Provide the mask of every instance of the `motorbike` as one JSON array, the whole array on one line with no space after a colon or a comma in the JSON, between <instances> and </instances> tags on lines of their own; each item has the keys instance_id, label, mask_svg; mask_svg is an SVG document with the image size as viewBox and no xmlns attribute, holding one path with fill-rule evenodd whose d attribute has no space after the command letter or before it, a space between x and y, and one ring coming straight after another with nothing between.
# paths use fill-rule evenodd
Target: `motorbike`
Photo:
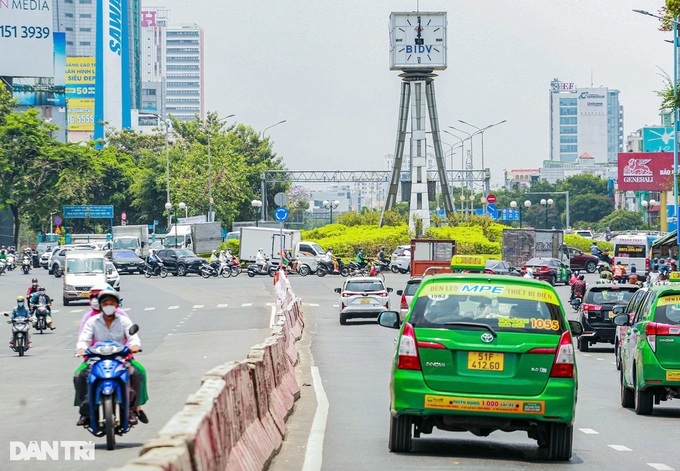
<instances>
[{"instance_id":1,"label":"motorbike","mask_svg":"<svg viewBox=\"0 0 680 471\"><path fill-rule=\"evenodd\" d=\"M255 263L248 265L247 269L247 273L249 277L253 277L257 275L268 275L273 277L278 267L279 266L272 264L268 259L264 268L261 267Z\"/></svg>"},{"instance_id":2,"label":"motorbike","mask_svg":"<svg viewBox=\"0 0 680 471\"><path fill-rule=\"evenodd\" d=\"M31 261L29 257L25 256L22 259L22 263L21 267L23 272L23 274L27 274L30 272L31 268Z\"/></svg>"},{"instance_id":3,"label":"motorbike","mask_svg":"<svg viewBox=\"0 0 680 471\"><path fill-rule=\"evenodd\" d=\"M228 265L231 271L231 276L237 276L242 272L242 268L240 263L238 259L236 257L232 257L232 258L228 263Z\"/></svg>"},{"instance_id":4,"label":"motorbike","mask_svg":"<svg viewBox=\"0 0 680 471\"><path fill-rule=\"evenodd\" d=\"M155 267L152 268L148 263L145 263L144 270L144 277L149 278L152 276L159 276L163 278L167 277L168 273L167 269L161 261L157 262Z\"/></svg>"},{"instance_id":5,"label":"motorbike","mask_svg":"<svg viewBox=\"0 0 680 471\"><path fill-rule=\"evenodd\" d=\"M612 269L611 264L606 261L601 260L600 262L599 260L597 267L597 271L598 273L602 273L604 271L610 271L611 273Z\"/></svg>"},{"instance_id":6,"label":"motorbike","mask_svg":"<svg viewBox=\"0 0 680 471\"><path fill-rule=\"evenodd\" d=\"M0 261L0 275L4 273L5 273L7 264L3 261Z\"/></svg>"},{"instance_id":7,"label":"motorbike","mask_svg":"<svg viewBox=\"0 0 680 471\"><path fill-rule=\"evenodd\" d=\"M341 257L336 258L338 265L338 271L335 271L332 262L327 262L322 260L318 261L316 273L318 277L323 277L328 274L329 275L340 275L346 277L350 275L351 270L351 266L343 263Z\"/></svg>"},{"instance_id":8,"label":"motorbike","mask_svg":"<svg viewBox=\"0 0 680 471\"><path fill-rule=\"evenodd\" d=\"M16 267L16 258L14 254L8 254L7 256L6 269L8 271L13 271Z\"/></svg>"},{"instance_id":9,"label":"motorbike","mask_svg":"<svg viewBox=\"0 0 680 471\"><path fill-rule=\"evenodd\" d=\"M232 273L230 267L225 263L218 262L209 263L211 264L206 263L201 266L200 273L203 278L217 277L221 275L222 277L226 278L230 277Z\"/></svg>"},{"instance_id":10,"label":"motorbike","mask_svg":"<svg viewBox=\"0 0 680 471\"><path fill-rule=\"evenodd\" d=\"M574 297L570 302L571 306L574 310L574 311L578 311L582 303L582 298L578 297Z\"/></svg>"},{"instance_id":11,"label":"motorbike","mask_svg":"<svg viewBox=\"0 0 680 471\"><path fill-rule=\"evenodd\" d=\"M29 318L25 317L17 317L7 321L8 323L12 325L13 343L13 351L18 353L21 358L24 354L29 348L29 333L31 325ZM4 313L5 317L9 317L9 313Z\"/></svg>"},{"instance_id":12,"label":"motorbike","mask_svg":"<svg viewBox=\"0 0 680 471\"><path fill-rule=\"evenodd\" d=\"M130 381L126 361L130 359L132 355L128 347L113 341L103 341L87 349L85 353L86 360L91 367L88 379L88 390L89 422L83 427L97 437L106 437L107 450L114 450L116 445L115 435L121 436L131 430L132 426L129 422L130 406ZM130 335L134 335L140 328L134 323L129 330Z\"/></svg>"},{"instance_id":13,"label":"motorbike","mask_svg":"<svg viewBox=\"0 0 680 471\"><path fill-rule=\"evenodd\" d=\"M41 303L35 307L34 315L35 317L34 328L42 334L44 330L47 330L47 324L48 326L47 317L51 314L48 307L45 303Z\"/></svg>"}]
</instances>

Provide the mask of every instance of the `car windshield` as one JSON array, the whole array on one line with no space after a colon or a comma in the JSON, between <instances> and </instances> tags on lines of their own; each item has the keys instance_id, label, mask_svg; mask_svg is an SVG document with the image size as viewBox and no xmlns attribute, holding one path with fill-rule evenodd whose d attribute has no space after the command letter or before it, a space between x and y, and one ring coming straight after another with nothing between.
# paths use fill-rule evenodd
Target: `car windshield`
<instances>
[{"instance_id":1,"label":"car windshield","mask_svg":"<svg viewBox=\"0 0 680 471\"><path fill-rule=\"evenodd\" d=\"M137 238L121 238L119 239L114 239L113 244L113 249L133 249L133 250L137 248L139 242Z\"/></svg>"},{"instance_id":2,"label":"car windshield","mask_svg":"<svg viewBox=\"0 0 680 471\"><path fill-rule=\"evenodd\" d=\"M485 268L488 269L499 269L503 268L502 263L502 262L495 260L487 260L485 263Z\"/></svg>"},{"instance_id":3,"label":"car windshield","mask_svg":"<svg viewBox=\"0 0 680 471\"><path fill-rule=\"evenodd\" d=\"M417 280L417 282L408 282L403 292L404 296L411 296L415 295L416 292L419 287L421 282Z\"/></svg>"},{"instance_id":4,"label":"car windshield","mask_svg":"<svg viewBox=\"0 0 680 471\"><path fill-rule=\"evenodd\" d=\"M194 257L195 255L193 252L187 249L182 249L184 250L177 250L176 253L178 257Z\"/></svg>"},{"instance_id":5,"label":"car windshield","mask_svg":"<svg viewBox=\"0 0 680 471\"><path fill-rule=\"evenodd\" d=\"M637 288L624 288L610 287L612 288L592 289L586 294L584 302L596 304L623 304L629 301L637 290Z\"/></svg>"},{"instance_id":6,"label":"car windshield","mask_svg":"<svg viewBox=\"0 0 680 471\"><path fill-rule=\"evenodd\" d=\"M382 282L378 281L367 280L365 281L349 281L345 287L345 291L356 292L373 292L384 291L384 287Z\"/></svg>"},{"instance_id":7,"label":"car windshield","mask_svg":"<svg viewBox=\"0 0 680 471\"><path fill-rule=\"evenodd\" d=\"M525 263L525 265L536 266L551 266L552 264L550 260L549 259L533 258L531 259Z\"/></svg>"},{"instance_id":8,"label":"car windshield","mask_svg":"<svg viewBox=\"0 0 680 471\"><path fill-rule=\"evenodd\" d=\"M121 251L119 252L114 252L114 258L119 259L135 259L138 257L137 256L134 252L130 251Z\"/></svg>"},{"instance_id":9,"label":"car windshield","mask_svg":"<svg viewBox=\"0 0 680 471\"><path fill-rule=\"evenodd\" d=\"M71 274L100 273L104 272L104 258L79 258L77 259L73 259L67 260L66 267L66 272Z\"/></svg>"},{"instance_id":10,"label":"car windshield","mask_svg":"<svg viewBox=\"0 0 680 471\"><path fill-rule=\"evenodd\" d=\"M564 328L559 300L553 291L535 286L490 284L482 282L433 282L423 287L416 301L409 321L414 327L445 328L456 323L475 323L484 325L500 331L529 332L548 334L560 334Z\"/></svg>"},{"instance_id":11,"label":"car windshield","mask_svg":"<svg viewBox=\"0 0 680 471\"><path fill-rule=\"evenodd\" d=\"M662 296L658 301L654 315L654 322L675 325L680 325L680 295Z\"/></svg>"}]
</instances>

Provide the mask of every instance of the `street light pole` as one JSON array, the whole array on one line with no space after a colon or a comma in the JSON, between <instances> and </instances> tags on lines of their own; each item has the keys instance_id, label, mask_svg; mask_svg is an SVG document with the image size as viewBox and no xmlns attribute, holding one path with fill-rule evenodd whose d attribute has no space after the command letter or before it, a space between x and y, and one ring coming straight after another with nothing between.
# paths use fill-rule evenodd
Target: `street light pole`
<instances>
[{"instance_id":1,"label":"street light pole","mask_svg":"<svg viewBox=\"0 0 680 471\"><path fill-rule=\"evenodd\" d=\"M259 211L258 212L259 208L261 208L263 204L261 200L251 200L251 204L255 211L255 219L256 227L260 226L259 225L259 219L258 215Z\"/></svg>"},{"instance_id":2,"label":"street light pole","mask_svg":"<svg viewBox=\"0 0 680 471\"><path fill-rule=\"evenodd\" d=\"M165 208L168 213L170 220L170 224L172 223L172 219L174 214L176 221L176 207L174 207L169 201L165 203ZM175 248L180 248L178 247L177 232L177 223L175 223L174 226L175 238L175 242L174 244ZM170 210L174 211L172 212L174 213L170 213Z\"/></svg>"},{"instance_id":3,"label":"street light pole","mask_svg":"<svg viewBox=\"0 0 680 471\"><path fill-rule=\"evenodd\" d=\"M457 120L460 122L476 129L478 131L474 134L481 134L481 149L482 147L481 156L481 168L484 169L484 132L489 129L493 127L507 122L507 120L503 120L498 122L494 124L489 125L485 127L481 128L471 124L463 120Z\"/></svg>"},{"instance_id":4,"label":"street light pole","mask_svg":"<svg viewBox=\"0 0 680 471\"><path fill-rule=\"evenodd\" d=\"M263 140L265 136L266 131L269 129L284 123L288 120L283 120L267 127L262 131L261 136L261 140Z\"/></svg>"},{"instance_id":5,"label":"street light pole","mask_svg":"<svg viewBox=\"0 0 680 471\"><path fill-rule=\"evenodd\" d=\"M519 209L519 228L522 229L522 215L521 206ZM513 201L510 202L510 206L513 210L517 208L518 206L517 202L513 200Z\"/></svg>"}]
</instances>

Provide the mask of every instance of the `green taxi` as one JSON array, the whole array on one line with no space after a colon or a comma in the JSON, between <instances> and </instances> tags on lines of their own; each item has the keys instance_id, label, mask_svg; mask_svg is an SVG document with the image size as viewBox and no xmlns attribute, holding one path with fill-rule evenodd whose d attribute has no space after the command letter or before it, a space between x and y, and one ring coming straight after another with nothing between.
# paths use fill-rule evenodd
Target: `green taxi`
<instances>
[{"instance_id":1,"label":"green taxi","mask_svg":"<svg viewBox=\"0 0 680 471\"><path fill-rule=\"evenodd\" d=\"M618 314L614 319L616 326L628 327L621 339L621 405L626 408L633 407L637 415L650 415L655 404L680 396L680 285L672 284L640 289L641 300L634 314L628 307L617 307L614 312Z\"/></svg>"},{"instance_id":2,"label":"green taxi","mask_svg":"<svg viewBox=\"0 0 680 471\"><path fill-rule=\"evenodd\" d=\"M461 274L425 275L404 320L394 311L384 311L378 318L380 325L400 330L392 366L391 383L391 419L388 448L394 452L410 452L413 439L432 432L434 428L450 431L468 431L478 436L487 436L496 430L509 431L523 430L543 448L550 460L569 460L572 455L573 425L577 392L577 373L572 337L583 333L579 322L567 320L563 307L553 287L539 280L479 273Z\"/></svg>"}]
</instances>

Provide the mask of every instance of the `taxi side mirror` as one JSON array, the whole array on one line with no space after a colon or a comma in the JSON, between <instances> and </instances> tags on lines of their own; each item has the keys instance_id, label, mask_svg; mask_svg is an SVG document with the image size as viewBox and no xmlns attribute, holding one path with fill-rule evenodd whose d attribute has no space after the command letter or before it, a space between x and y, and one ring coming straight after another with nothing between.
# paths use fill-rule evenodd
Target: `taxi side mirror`
<instances>
[{"instance_id":1,"label":"taxi side mirror","mask_svg":"<svg viewBox=\"0 0 680 471\"><path fill-rule=\"evenodd\" d=\"M342 289L340 288L335 288L334 291L335 292L339 294L341 293Z\"/></svg>"},{"instance_id":2,"label":"taxi side mirror","mask_svg":"<svg viewBox=\"0 0 680 471\"><path fill-rule=\"evenodd\" d=\"M625 314L625 306L615 306L612 310L613 314L615 314L615 316L619 316L620 315Z\"/></svg>"},{"instance_id":3,"label":"taxi side mirror","mask_svg":"<svg viewBox=\"0 0 680 471\"><path fill-rule=\"evenodd\" d=\"M393 292L393 288L388 287L387 289L386 287L387 292L389 293Z\"/></svg>"},{"instance_id":4,"label":"taxi side mirror","mask_svg":"<svg viewBox=\"0 0 680 471\"><path fill-rule=\"evenodd\" d=\"M396 295L401 296L403 295L403 290L397 290L396 293Z\"/></svg>"},{"instance_id":5,"label":"taxi side mirror","mask_svg":"<svg viewBox=\"0 0 680 471\"><path fill-rule=\"evenodd\" d=\"M581 323L577 321L571 320L569 320L569 326L571 334L575 336L579 336L583 334L583 327Z\"/></svg>"},{"instance_id":6,"label":"taxi side mirror","mask_svg":"<svg viewBox=\"0 0 680 471\"><path fill-rule=\"evenodd\" d=\"M629 316L625 314L621 314L616 316L613 320L615 325L620 326L630 326L631 324Z\"/></svg>"},{"instance_id":7,"label":"taxi side mirror","mask_svg":"<svg viewBox=\"0 0 680 471\"><path fill-rule=\"evenodd\" d=\"M398 312L394 311L384 311L380 313L377 320L380 325L387 328L399 329L401 322L400 317Z\"/></svg>"}]
</instances>

